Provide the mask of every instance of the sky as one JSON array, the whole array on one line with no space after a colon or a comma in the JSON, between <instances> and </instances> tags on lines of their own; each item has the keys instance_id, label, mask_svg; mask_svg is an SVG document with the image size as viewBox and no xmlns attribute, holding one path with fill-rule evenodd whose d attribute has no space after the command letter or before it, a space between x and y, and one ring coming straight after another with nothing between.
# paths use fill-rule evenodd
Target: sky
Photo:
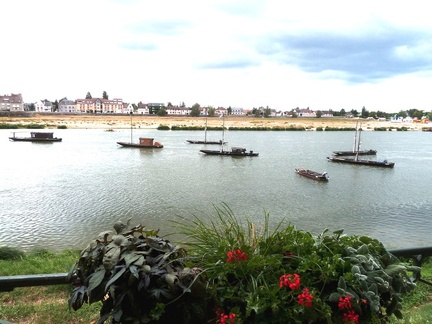
<instances>
[{"instance_id":1,"label":"sky","mask_svg":"<svg viewBox=\"0 0 432 324\"><path fill-rule=\"evenodd\" d=\"M66 97L71 100L84 98L88 92L94 97L101 97L105 90L110 99L119 98L128 103L165 103L219 107L238 107L246 109L266 107L282 111L290 111L295 108L309 108L313 110L360 110L392 112L411 109L432 111L432 23L429 1L373 0L354 1L344 0L181 0L7 0L0 3L1 66L0 79L0 94L21 93L25 102L30 103L45 99L53 101Z\"/></svg>"}]
</instances>

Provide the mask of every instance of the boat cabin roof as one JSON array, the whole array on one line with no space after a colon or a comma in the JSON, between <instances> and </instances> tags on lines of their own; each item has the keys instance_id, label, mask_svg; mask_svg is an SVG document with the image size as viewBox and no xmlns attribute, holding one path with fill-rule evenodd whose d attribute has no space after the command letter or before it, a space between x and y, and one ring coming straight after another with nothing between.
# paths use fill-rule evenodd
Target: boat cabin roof
<instances>
[{"instance_id":1,"label":"boat cabin roof","mask_svg":"<svg viewBox=\"0 0 432 324\"><path fill-rule=\"evenodd\" d=\"M51 139L53 138L53 133L51 132L32 132L30 133L32 138Z\"/></svg>"}]
</instances>

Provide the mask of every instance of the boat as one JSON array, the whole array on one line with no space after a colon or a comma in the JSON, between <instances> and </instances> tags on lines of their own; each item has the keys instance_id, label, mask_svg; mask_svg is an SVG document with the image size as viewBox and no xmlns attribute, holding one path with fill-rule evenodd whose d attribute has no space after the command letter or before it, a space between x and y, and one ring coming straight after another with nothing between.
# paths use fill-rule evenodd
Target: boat
<instances>
[{"instance_id":1,"label":"boat","mask_svg":"<svg viewBox=\"0 0 432 324\"><path fill-rule=\"evenodd\" d=\"M361 130L362 132L361 123L360 126L358 122L357 121L356 126L353 147L354 148L350 151L337 151L333 152L334 157L335 156L344 156L365 155L376 155L378 151L372 149L366 150L360 150L361 138Z\"/></svg>"},{"instance_id":2,"label":"boat","mask_svg":"<svg viewBox=\"0 0 432 324\"><path fill-rule=\"evenodd\" d=\"M245 148L239 147L232 147L231 150L224 150L223 148L220 150L211 150L203 149L199 151L207 155L212 155L231 156L241 156L239 157L248 156L257 156L260 154L251 150L249 151L248 152Z\"/></svg>"},{"instance_id":3,"label":"boat","mask_svg":"<svg viewBox=\"0 0 432 324\"><path fill-rule=\"evenodd\" d=\"M218 141L211 141L207 140L207 116L206 118L205 127L204 132L205 130L205 135L204 140L187 140L188 143L193 144L209 144L218 145L222 145L226 143L223 139ZM224 136L224 124L223 122L222 133L222 139ZM223 116L222 117L223 119Z\"/></svg>"},{"instance_id":4,"label":"boat","mask_svg":"<svg viewBox=\"0 0 432 324\"><path fill-rule=\"evenodd\" d=\"M154 142L154 138L150 138L140 137L138 143L133 142L133 130L132 115L133 115L131 112L131 121L130 138L130 142L117 142L117 144L122 146L123 147L144 148L163 148L162 144L158 142Z\"/></svg>"},{"instance_id":5,"label":"boat","mask_svg":"<svg viewBox=\"0 0 432 324\"><path fill-rule=\"evenodd\" d=\"M341 157L333 156L331 157L327 157L328 160L332 162L348 163L353 164L362 165L373 166L378 167L393 168L395 164L394 162L389 162L386 160L380 161L372 160L358 159L358 157Z\"/></svg>"},{"instance_id":6,"label":"boat","mask_svg":"<svg viewBox=\"0 0 432 324\"><path fill-rule=\"evenodd\" d=\"M9 140L14 141L38 142L61 142L63 138L54 137L53 133L51 132L30 132L30 137L17 137L14 131L13 136L9 137Z\"/></svg>"},{"instance_id":7,"label":"boat","mask_svg":"<svg viewBox=\"0 0 432 324\"><path fill-rule=\"evenodd\" d=\"M300 175L314 180L321 181L328 181L329 179L327 172L320 173L320 172L313 171L308 169L301 168L297 168L296 167L295 172Z\"/></svg>"},{"instance_id":8,"label":"boat","mask_svg":"<svg viewBox=\"0 0 432 324\"><path fill-rule=\"evenodd\" d=\"M154 139L152 138L145 138L141 137L140 139L139 137L139 143L127 142L118 142L116 143L124 147L144 148L163 148L163 146L162 144L158 142L154 142Z\"/></svg>"},{"instance_id":9,"label":"boat","mask_svg":"<svg viewBox=\"0 0 432 324\"><path fill-rule=\"evenodd\" d=\"M337 151L333 152L333 155L336 156L345 156L362 155L376 155L378 151L374 150L370 149L371 150L366 150L355 152L357 151Z\"/></svg>"}]
</instances>

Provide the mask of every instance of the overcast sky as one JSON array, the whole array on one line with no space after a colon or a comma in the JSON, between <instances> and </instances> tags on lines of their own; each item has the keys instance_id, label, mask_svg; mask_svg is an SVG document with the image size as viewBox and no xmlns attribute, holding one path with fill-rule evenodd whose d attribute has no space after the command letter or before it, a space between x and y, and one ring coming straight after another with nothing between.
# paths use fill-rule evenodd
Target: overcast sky
<instances>
[{"instance_id":1,"label":"overcast sky","mask_svg":"<svg viewBox=\"0 0 432 324\"><path fill-rule=\"evenodd\" d=\"M432 110L432 22L430 1L370 0L357 1L339 0L305 0L299 1L279 0L62 0L7 0L0 3L1 66L0 79L0 94L21 93L26 103L46 99L53 101L66 97L73 100L85 97L88 91L94 97L100 97L105 90L111 99L120 97L126 102L155 102L220 107L242 107L246 109L263 106L285 111L298 107L316 110L361 110L363 106L369 111L397 112L408 109Z\"/></svg>"}]
</instances>

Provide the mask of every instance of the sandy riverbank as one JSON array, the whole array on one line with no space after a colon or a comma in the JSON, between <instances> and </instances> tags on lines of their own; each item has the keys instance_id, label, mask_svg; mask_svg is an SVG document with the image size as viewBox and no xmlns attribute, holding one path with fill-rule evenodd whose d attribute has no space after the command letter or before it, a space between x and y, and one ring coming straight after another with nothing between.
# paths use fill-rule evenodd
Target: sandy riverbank
<instances>
[{"instance_id":1,"label":"sandy riverbank","mask_svg":"<svg viewBox=\"0 0 432 324\"><path fill-rule=\"evenodd\" d=\"M202 117L178 117L174 116L166 117L138 115L129 116L107 115L51 115L35 114L30 117L0 117L0 123L26 124L41 124L48 128L55 128L62 126L73 129L122 129L131 127L131 120L134 128L156 128L161 125L170 126L198 126L203 127L206 123L206 118ZM413 123L395 123L388 121L366 120L362 120L342 118L265 118L245 117L229 116L225 118L224 123L227 128L236 127L264 127L269 128L280 127L284 128L293 127L303 127L309 129L315 129L318 127L351 128L355 127L357 121L361 122L363 130L372 130L379 127L392 128L400 128L404 127L410 130L421 130L425 127L432 127L432 125ZM207 119L208 127L222 127L222 119L215 117L211 117Z\"/></svg>"}]
</instances>

